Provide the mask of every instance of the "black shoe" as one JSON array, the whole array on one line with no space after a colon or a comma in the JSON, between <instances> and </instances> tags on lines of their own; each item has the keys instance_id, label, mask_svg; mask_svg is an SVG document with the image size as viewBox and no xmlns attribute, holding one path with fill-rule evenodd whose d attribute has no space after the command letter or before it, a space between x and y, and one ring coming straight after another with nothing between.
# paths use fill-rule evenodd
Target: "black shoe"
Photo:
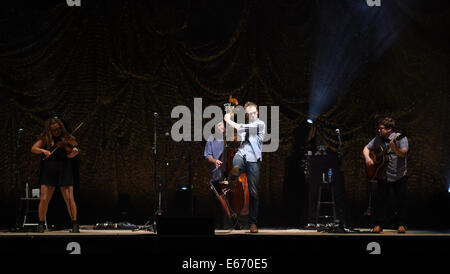
<instances>
[{"instance_id":1,"label":"black shoe","mask_svg":"<svg viewBox=\"0 0 450 274\"><path fill-rule=\"evenodd\" d=\"M44 233L44 222L39 222L37 228L37 233Z\"/></svg>"},{"instance_id":2,"label":"black shoe","mask_svg":"<svg viewBox=\"0 0 450 274\"><path fill-rule=\"evenodd\" d=\"M72 233L80 233L79 226L78 222L76 221L72 221L72 229L69 231Z\"/></svg>"},{"instance_id":3,"label":"black shoe","mask_svg":"<svg viewBox=\"0 0 450 274\"><path fill-rule=\"evenodd\" d=\"M381 233L383 230L381 226L377 225L372 229L372 231L370 232L375 233Z\"/></svg>"},{"instance_id":4,"label":"black shoe","mask_svg":"<svg viewBox=\"0 0 450 274\"><path fill-rule=\"evenodd\" d=\"M398 228L398 233L403 233L401 234L406 233L406 226L400 225Z\"/></svg>"}]
</instances>

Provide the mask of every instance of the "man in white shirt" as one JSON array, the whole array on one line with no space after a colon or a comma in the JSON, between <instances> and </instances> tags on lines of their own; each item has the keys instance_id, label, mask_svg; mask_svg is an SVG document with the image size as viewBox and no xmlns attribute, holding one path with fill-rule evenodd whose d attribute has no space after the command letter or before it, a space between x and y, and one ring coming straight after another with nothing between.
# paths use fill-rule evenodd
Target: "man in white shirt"
<instances>
[{"instance_id":1,"label":"man in white shirt","mask_svg":"<svg viewBox=\"0 0 450 274\"><path fill-rule=\"evenodd\" d=\"M258 114L257 105L252 102L247 102L244 107L249 123L247 124L239 124L231 120L231 116L229 113L224 116L224 120L234 128L237 130L237 134L241 137L241 143L238 150L233 159L233 168L230 175L230 181L237 180L237 179L241 173L245 172L247 176L250 200L249 201L249 216L250 233L258 233L257 223L259 200L258 189L258 185L260 173L260 166L262 159L262 147L265 131L265 123L261 120L258 119Z\"/></svg>"}]
</instances>

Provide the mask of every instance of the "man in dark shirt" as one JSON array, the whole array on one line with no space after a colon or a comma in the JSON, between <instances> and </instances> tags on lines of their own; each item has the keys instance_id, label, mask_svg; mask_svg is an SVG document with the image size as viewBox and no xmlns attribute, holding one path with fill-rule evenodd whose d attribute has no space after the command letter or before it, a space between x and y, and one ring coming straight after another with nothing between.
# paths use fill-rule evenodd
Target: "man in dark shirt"
<instances>
[{"instance_id":1,"label":"man in dark shirt","mask_svg":"<svg viewBox=\"0 0 450 274\"><path fill-rule=\"evenodd\" d=\"M407 163L408 141L406 137L396 140L400 134L395 132L395 120L389 117L387 117L380 120L378 124L379 128L379 135L374 138L363 148L363 153L367 167L375 164L369 156L370 152L381 146L386 149L390 159L382 178L377 183L375 211L376 226L371 230L375 233L379 233L383 230L382 226L386 224L389 194L392 189L395 197L395 202L397 211L398 225L398 233L406 233L405 217L406 211L405 202L407 177Z\"/></svg>"},{"instance_id":2,"label":"man in dark shirt","mask_svg":"<svg viewBox=\"0 0 450 274\"><path fill-rule=\"evenodd\" d=\"M222 155L224 148L224 142L223 138L217 138L212 135L207 141L205 146L204 155L205 159L210 163L211 169L211 175L210 180L213 185L218 193L221 193L219 182L223 180ZM216 205L214 210L214 214L215 224L216 228L220 229L224 228L225 219L220 202L216 201ZM220 121L215 127L216 135L224 136L223 135L225 131L224 123ZM214 199L217 200L215 196Z\"/></svg>"}]
</instances>

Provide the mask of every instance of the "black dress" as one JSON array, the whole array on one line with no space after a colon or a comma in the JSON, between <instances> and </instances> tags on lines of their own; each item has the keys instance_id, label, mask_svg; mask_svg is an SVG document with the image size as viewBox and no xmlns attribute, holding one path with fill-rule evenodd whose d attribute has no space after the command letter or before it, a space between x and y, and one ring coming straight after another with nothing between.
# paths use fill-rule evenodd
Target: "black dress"
<instances>
[{"instance_id":1,"label":"black dress","mask_svg":"<svg viewBox=\"0 0 450 274\"><path fill-rule=\"evenodd\" d=\"M44 160L44 156L42 157L40 165L40 173L39 182L41 185L56 186L73 186L74 182L73 175L73 163L72 159L67 158L67 152L62 148L58 148L50 157ZM50 148L45 148L51 152L56 147L54 146ZM55 145L58 142L59 138L54 138Z\"/></svg>"}]
</instances>

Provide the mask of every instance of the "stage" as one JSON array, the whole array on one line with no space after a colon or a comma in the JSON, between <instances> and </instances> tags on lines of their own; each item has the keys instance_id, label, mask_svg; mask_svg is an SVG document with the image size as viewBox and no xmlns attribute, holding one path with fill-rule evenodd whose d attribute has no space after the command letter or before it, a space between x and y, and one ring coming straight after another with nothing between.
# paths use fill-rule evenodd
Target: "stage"
<instances>
[{"instance_id":1,"label":"stage","mask_svg":"<svg viewBox=\"0 0 450 274\"><path fill-rule=\"evenodd\" d=\"M371 233L369 228L346 230L340 232L293 229L260 228L258 233L251 233L247 230L215 230L213 235L187 235L183 233L183 228L179 228L181 233L170 235L160 235L149 230L96 230L94 226L82 225L79 233L75 234L65 230L46 231L45 233L0 231L0 253L5 254L27 255L36 254L67 254L71 253L92 254L143 254L154 255L158 258L171 258L174 262L190 258L214 258L218 260L254 258L266 259L273 262L299 256L317 255L336 256L359 255L368 255L372 253L379 253L383 255L438 255L449 254L450 248L450 231L416 230L409 230L404 234L398 234L396 230L385 229L382 233L378 234Z\"/></svg>"}]
</instances>

